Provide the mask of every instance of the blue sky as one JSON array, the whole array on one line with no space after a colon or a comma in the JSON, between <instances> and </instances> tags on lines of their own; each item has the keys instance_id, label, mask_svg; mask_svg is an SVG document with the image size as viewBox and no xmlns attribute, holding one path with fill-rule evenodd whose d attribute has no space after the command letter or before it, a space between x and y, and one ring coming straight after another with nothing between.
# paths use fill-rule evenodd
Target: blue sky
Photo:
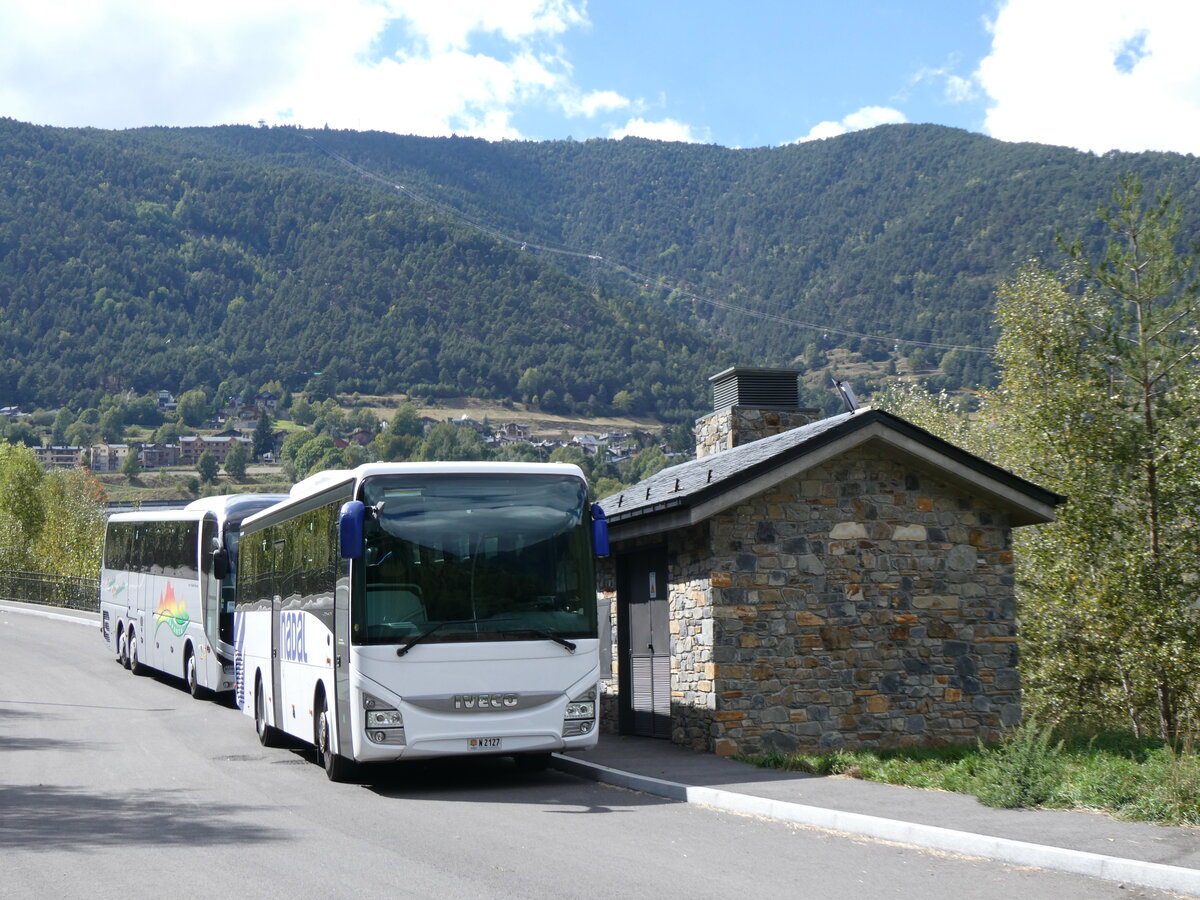
<instances>
[{"instance_id":1,"label":"blue sky","mask_svg":"<svg viewBox=\"0 0 1200 900\"><path fill-rule=\"evenodd\" d=\"M804 0L320 0L207 0L202 4L165 0L5 0L0 5L0 115L40 124L113 128L267 122L435 135L468 134L495 140L640 136L742 147L775 146L893 122L933 122L1011 140L1035 141L1094 151L1156 149L1200 154L1200 4L1192 0L865 0L837 3Z\"/></svg>"}]
</instances>

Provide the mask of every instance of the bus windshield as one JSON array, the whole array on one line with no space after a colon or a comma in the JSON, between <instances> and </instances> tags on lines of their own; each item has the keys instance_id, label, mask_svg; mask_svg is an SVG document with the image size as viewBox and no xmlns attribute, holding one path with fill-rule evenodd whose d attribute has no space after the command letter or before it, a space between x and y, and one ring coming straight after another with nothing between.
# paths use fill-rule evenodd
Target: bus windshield
<instances>
[{"instance_id":1,"label":"bus windshield","mask_svg":"<svg viewBox=\"0 0 1200 900\"><path fill-rule=\"evenodd\" d=\"M562 474L426 474L380 476L364 480L362 500L373 511L364 529L364 549L352 609L354 642L410 644L416 638L428 643L475 641L593 638L598 634L585 482Z\"/></svg>"}]
</instances>

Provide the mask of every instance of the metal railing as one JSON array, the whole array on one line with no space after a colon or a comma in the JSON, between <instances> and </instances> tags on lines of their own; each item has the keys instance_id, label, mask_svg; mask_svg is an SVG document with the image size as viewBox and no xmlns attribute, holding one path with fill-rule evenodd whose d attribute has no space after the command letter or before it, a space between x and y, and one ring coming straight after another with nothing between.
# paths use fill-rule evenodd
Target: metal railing
<instances>
[{"instance_id":1,"label":"metal railing","mask_svg":"<svg viewBox=\"0 0 1200 900\"><path fill-rule=\"evenodd\" d=\"M92 611L98 611L99 579L54 575L43 573L0 570L0 599L34 603L44 605Z\"/></svg>"}]
</instances>

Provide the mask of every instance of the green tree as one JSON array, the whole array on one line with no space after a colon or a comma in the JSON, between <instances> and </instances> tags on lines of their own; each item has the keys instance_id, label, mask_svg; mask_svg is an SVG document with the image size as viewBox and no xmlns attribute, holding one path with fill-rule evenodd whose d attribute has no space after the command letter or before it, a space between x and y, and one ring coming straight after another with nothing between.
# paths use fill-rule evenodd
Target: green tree
<instances>
[{"instance_id":1,"label":"green tree","mask_svg":"<svg viewBox=\"0 0 1200 900\"><path fill-rule=\"evenodd\" d=\"M203 391L198 389L194 389L186 392L178 397L176 410L179 421L185 425L193 428L200 427L205 423L209 413L208 401Z\"/></svg>"},{"instance_id":2,"label":"green tree","mask_svg":"<svg viewBox=\"0 0 1200 900\"><path fill-rule=\"evenodd\" d=\"M26 569L37 568L31 554L31 549L45 522L46 510L39 497L45 474L29 447L0 443L0 569Z\"/></svg>"},{"instance_id":3,"label":"green tree","mask_svg":"<svg viewBox=\"0 0 1200 900\"><path fill-rule=\"evenodd\" d=\"M241 441L237 441L227 455L224 466L225 473L234 479L240 479L245 477L249 460L249 453L245 445Z\"/></svg>"},{"instance_id":4,"label":"green tree","mask_svg":"<svg viewBox=\"0 0 1200 900\"><path fill-rule=\"evenodd\" d=\"M184 430L178 422L165 422L155 430L153 437L153 442L167 444L177 443Z\"/></svg>"},{"instance_id":5,"label":"green tree","mask_svg":"<svg viewBox=\"0 0 1200 900\"><path fill-rule=\"evenodd\" d=\"M136 448L131 446L122 464L120 471L124 475L131 481L135 480L140 474L142 470L141 462Z\"/></svg>"},{"instance_id":6,"label":"green tree","mask_svg":"<svg viewBox=\"0 0 1200 900\"><path fill-rule=\"evenodd\" d=\"M1200 537L1195 526L1195 510L1200 508L1200 451L1194 436L1200 431L1200 300L1196 256L1176 251L1181 213L1167 194L1144 206L1138 181L1126 178L1101 216L1112 234L1102 259L1093 263L1078 243L1068 247L1072 259L1058 272L1032 261L1000 289L998 299L1000 386L972 421L944 397L919 398L916 392L894 391L880 399L915 422L1069 497L1052 524L1018 531L1015 538L1022 636L1022 672L1029 709L1044 720L1157 732L1163 738L1176 736L1182 723L1195 720L1200 679L1200 630L1194 608L1200 599Z\"/></svg>"},{"instance_id":7,"label":"green tree","mask_svg":"<svg viewBox=\"0 0 1200 900\"><path fill-rule=\"evenodd\" d=\"M67 445L67 440L66 436L67 430L76 421L76 416L70 409L63 407L58 410L53 422L51 436L51 444L59 446L63 446Z\"/></svg>"},{"instance_id":8,"label":"green tree","mask_svg":"<svg viewBox=\"0 0 1200 900\"><path fill-rule=\"evenodd\" d=\"M1200 631L1193 607L1200 596L1194 575L1200 571L1200 546L1195 527L1195 510L1200 507L1200 454L1195 437L1200 430L1200 293L1197 255L1177 252L1182 211L1168 193L1144 204L1139 180L1126 177L1101 216L1112 234L1100 262L1091 262L1078 242L1069 248L1077 269L1060 275L1061 288L1033 296L1062 311L1057 322L1045 322L1045 312L1029 310L1029 296L1017 290L1001 304L1000 317L1006 333L998 351L1005 369L1006 410L1016 411L1018 397L1038 426L1049 427L1042 401L1029 391L1031 375L1059 381L1049 394L1060 397L1058 423L1077 440L1051 439L1058 487L1072 498L1058 525L1041 534L1088 541L1086 554L1062 553L1063 548L1034 543L1032 559L1059 578L1043 581L1035 595L1053 615L1043 617L1041 660L1055 668L1051 655L1070 646L1076 654L1082 649L1070 632L1080 630L1103 670L1086 672L1097 701L1119 702L1135 732L1147 723L1164 738L1175 735L1181 720L1195 712L1200 671ZM1087 627L1078 622L1079 609L1063 609L1064 599L1084 593L1091 620ZM1031 320L1070 341L1064 345L1024 332ZM1028 345L1035 341L1046 348L1040 358L1027 363ZM1068 289L1075 270L1085 284L1082 296Z\"/></svg>"},{"instance_id":9,"label":"green tree","mask_svg":"<svg viewBox=\"0 0 1200 900\"><path fill-rule=\"evenodd\" d=\"M416 459L428 461L460 461L479 460L484 458L486 449L472 428L457 426L448 422L442 422L430 429L417 452Z\"/></svg>"},{"instance_id":10,"label":"green tree","mask_svg":"<svg viewBox=\"0 0 1200 900\"><path fill-rule=\"evenodd\" d=\"M270 417L265 409L260 414L253 433L251 454L254 460L262 459L265 454L274 450L274 440Z\"/></svg>"},{"instance_id":11,"label":"green tree","mask_svg":"<svg viewBox=\"0 0 1200 900\"><path fill-rule=\"evenodd\" d=\"M209 451L205 451L200 457L197 463L197 471L202 482L207 483L212 483L216 481L220 469L220 465L215 456Z\"/></svg>"},{"instance_id":12,"label":"green tree","mask_svg":"<svg viewBox=\"0 0 1200 900\"><path fill-rule=\"evenodd\" d=\"M303 397L296 399L291 405L291 411L292 419L297 425L306 426L311 424L315 421L316 415L316 411L311 403Z\"/></svg>"},{"instance_id":13,"label":"green tree","mask_svg":"<svg viewBox=\"0 0 1200 900\"><path fill-rule=\"evenodd\" d=\"M32 566L38 571L72 577L98 577L106 518L103 489L90 474L81 469L48 471L40 484L39 499L45 514L44 521L32 545Z\"/></svg>"}]
</instances>

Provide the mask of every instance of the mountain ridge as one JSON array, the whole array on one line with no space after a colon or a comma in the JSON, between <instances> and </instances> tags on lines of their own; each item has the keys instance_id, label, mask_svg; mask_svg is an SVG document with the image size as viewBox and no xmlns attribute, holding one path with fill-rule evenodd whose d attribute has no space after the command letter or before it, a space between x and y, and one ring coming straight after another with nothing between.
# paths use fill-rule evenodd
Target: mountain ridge
<instances>
[{"instance_id":1,"label":"mountain ridge","mask_svg":"<svg viewBox=\"0 0 1200 900\"><path fill-rule=\"evenodd\" d=\"M0 129L0 395L12 403L92 405L101 391L237 387L252 391L271 380L296 390L506 398L579 414L632 413L685 422L704 408L708 376L730 365L808 365L833 347L895 360L921 350L930 364L947 360L945 379L969 386L990 376L991 304L995 287L1029 256L1054 257L1058 231L1097 246L1103 235L1094 213L1126 171L1142 176L1150 193L1172 185L1195 233L1200 170L1194 157L1155 153L1094 155L1038 145L1011 144L935 125L886 126L807 144L745 150L644 140L521 142L240 126L113 131L36 127L4 119Z\"/></svg>"}]
</instances>

